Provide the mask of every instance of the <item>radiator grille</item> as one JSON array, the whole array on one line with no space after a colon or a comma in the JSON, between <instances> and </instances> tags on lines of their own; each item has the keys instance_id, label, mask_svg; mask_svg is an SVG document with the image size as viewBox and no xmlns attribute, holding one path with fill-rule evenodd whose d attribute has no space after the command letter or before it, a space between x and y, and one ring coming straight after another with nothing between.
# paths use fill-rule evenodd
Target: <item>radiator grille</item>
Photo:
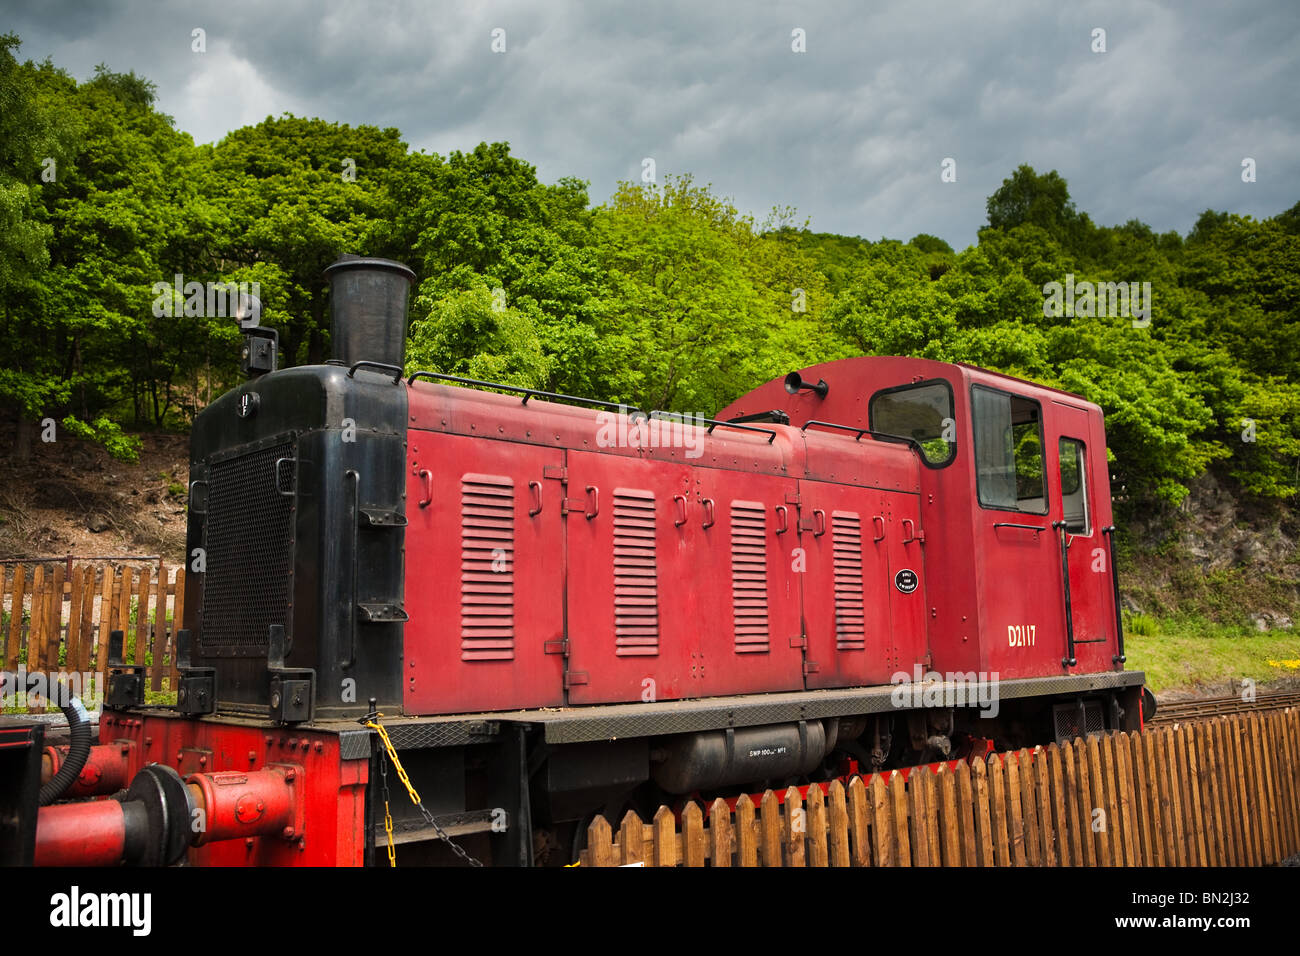
<instances>
[{"instance_id":1,"label":"radiator grille","mask_svg":"<svg viewBox=\"0 0 1300 956\"><path fill-rule=\"evenodd\" d=\"M465 661L510 660L514 658L514 579L514 491L512 481L506 477L476 474L462 475L461 502L461 659Z\"/></svg>"},{"instance_id":2,"label":"radiator grille","mask_svg":"<svg viewBox=\"0 0 1300 956\"><path fill-rule=\"evenodd\" d=\"M293 550L293 496L277 490L277 466L280 471L279 481L282 491L293 491L293 444L284 443L212 464L209 470L208 502L204 527L205 571L202 575L201 636L200 646L203 651L219 649L238 655L266 654L270 625L283 625L290 635L289 604L292 586Z\"/></svg>"},{"instance_id":3,"label":"radiator grille","mask_svg":"<svg viewBox=\"0 0 1300 956\"><path fill-rule=\"evenodd\" d=\"M746 501L732 501L730 514L734 647L736 653L760 653L769 651L769 632L766 555L766 512L762 503Z\"/></svg>"},{"instance_id":4,"label":"radiator grille","mask_svg":"<svg viewBox=\"0 0 1300 956\"><path fill-rule=\"evenodd\" d=\"M1082 704L1082 711L1077 703L1067 703L1054 705L1053 710L1055 736L1057 743L1066 743L1078 737L1094 736L1105 732L1104 712L1102 702L1095 700L1084 700Z\"/></svg>"},{"instance_id":5,"label":"radiator grille","mask_svg":"<svg viewBox=\"0 0 1300 956\"><path fill-rule=\"evenodd\" d=\"M614 491L614 584L616 656L653 656L658 654L659 628L657 604L657 580L654 496L651 492L617 487Z\"/></svg>"},{"instance_id":6,"label":"radiator grille","mask_svg":"<svg viewBox=\"0 0 1300 956\"><path fill-rule=\"evenodd\" d=\"M838 650L860 650L865 648L863 583L860 516L854 512L832 512L832 520L836 646Z\"/></svg>"}]
</instances>

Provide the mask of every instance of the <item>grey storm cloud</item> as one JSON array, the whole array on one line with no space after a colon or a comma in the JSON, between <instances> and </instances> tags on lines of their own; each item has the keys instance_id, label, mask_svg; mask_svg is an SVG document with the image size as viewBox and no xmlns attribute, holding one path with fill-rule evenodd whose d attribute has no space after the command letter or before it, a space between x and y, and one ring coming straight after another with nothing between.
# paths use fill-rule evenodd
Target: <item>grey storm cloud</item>
<instances>
[{"instance_id":1,"label":"grey storm cloud","mask_svg":"<svg viewBox=\"0 0 1300 956\"><path fill-rule=\"evenodd\" d=\"M643 158L654 158L658 175L690 173L761 219L772 206L792 206L818 230L875 238L938 234L959 249L975 240L988 196L1021 162L1065 176L1077 205L1101 225L1141 219L1159 230L1187 231L1206 207L1269 217L1300 200L1300 140L1295 93L1300 87L1300 3L1282 2L1005 2L760 4L683 2L596 4L521 2L452 3L207 0L178 9L139 0L94 4L33 0L10 7L5 27L23 38L23 57L52 60L82 80L101 62L116 71L134 70L158 84L159 106L199 142L216 141L234 128L284 113L399 129L412 147L443 153L504 140L548 182L568 175L590 181L593 201L604 201L619 180L640 178ZM1257 182L1243 183L1240 165L1247 156L1257 161ZM955 159L957 182L941 182L941 163ZM206 53L192 52L192 30L206 31ZM1106 52L1093 52L1093 30L1105 29ZM493 30L504 30L505 53L492 52ZM792 50L794 30L803 31L806 53Z\"/></svg>"}]
</instances>

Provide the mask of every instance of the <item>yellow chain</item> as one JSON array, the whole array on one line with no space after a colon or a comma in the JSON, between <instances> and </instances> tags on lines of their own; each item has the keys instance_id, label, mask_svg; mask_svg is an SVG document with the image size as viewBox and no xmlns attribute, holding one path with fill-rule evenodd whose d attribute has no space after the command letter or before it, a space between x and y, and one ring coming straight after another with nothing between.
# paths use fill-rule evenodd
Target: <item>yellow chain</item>
<instances>
[{"instance_id":1,"label":"yellow chain","mask_svg":"<svg viewBox=\"0 0 1300 956\"><path fill-rule=\"evenodd\" d=\"M396 869L395 845L393 837L393 823L390 810L389 802L385 793L385 818L384 822L387 839L387 849L390 867ZM374 721L367 721L366 726L378 732L385 745L387 751L401 776L405 781L405 775L397 761L395 751L383 727Z\"/></svg>"},{"instance_id":2,"label":"yellow chain","mask_svg":"<svg viewBox=\"0 0 1300 956\"><path fill-rule=\"evenodd\" d=\"M396 868L395 847L393 836L393 828L392 819L387 799L385 799L385 828L387 836L387 848L388 856L391 868Z\"/></svg>"},{"instance_id":3,"label":"yellow chain","mask_svg":"<svg viewBox=\"0 0 1300 956\"><path fill-rule=\"evenodd\" d=\"M375 721L367 721L365 725L378 733L384 745L388 755L400 779L406 788L413 803L418 806L421 801L419 796L410 781L398 758L397 753L389 738L385 728Z\"/></svg>"}]
</instances>

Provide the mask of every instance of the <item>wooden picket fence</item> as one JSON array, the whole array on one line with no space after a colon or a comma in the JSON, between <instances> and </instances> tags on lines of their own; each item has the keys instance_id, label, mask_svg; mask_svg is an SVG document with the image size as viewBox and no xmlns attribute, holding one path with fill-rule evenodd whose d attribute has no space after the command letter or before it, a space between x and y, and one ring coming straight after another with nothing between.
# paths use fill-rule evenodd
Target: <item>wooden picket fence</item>
<instances>
[{"instance_id":1,"label":"wooden picket fence","mask_svg":"<svg viewBox=\"0 0 1300 956\"><path fill-rule=\"evenodd\" d=\"M1227 716L1077 740L1068 745L990 755L985 759L854 778L848 781L764 793L758 806L746 795L730 805L718 798L705 810L691 801L677 812L662 806L648 825L629 810L616 833L602 816L591 822L581 866L1089 866L1176 866L1271 865L1300 852L1300 709Z\"/></svg>"},{"instance_id":2,"label":"wooden picket fence","mask_svg":"<svg viewBox=\"0 0 1300 956\"><path fill-rule=\"evenodd\" d=\"M177 673L174 656L175 631L184 614L184 568L169 569L162 561L135 567L127 563L77 564L66 562L3 567L0 585L0 611L5 612L0 638L4 669L13 672L21 665L29 672L106 673L109 633L124 631L124 657L128 663L147 667L149 690L175 690Z\"/></svg>"}]
</instances>

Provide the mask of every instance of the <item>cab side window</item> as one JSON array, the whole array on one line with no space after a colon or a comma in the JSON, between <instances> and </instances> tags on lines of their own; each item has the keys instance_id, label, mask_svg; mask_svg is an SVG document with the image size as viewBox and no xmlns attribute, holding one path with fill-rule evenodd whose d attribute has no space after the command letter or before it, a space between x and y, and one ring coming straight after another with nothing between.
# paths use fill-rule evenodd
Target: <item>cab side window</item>
<instances>
[{"instance_id":1,"label":"cab side window","mask_svg":"<svg viewBox=\"0 0 1300 956\"><path fill-rule=\"evenodd\" d=\"M1063 517L1068 532L1084 535L1090 534L1090 518L1087 505L1084 443L1076 439L1060 438L1059 446L1060 476Z\"/></svg>"},{"instance_id":2,"label":"cab side window","mask_svg":"<svg viewBox=\"0 0 1300 956\"><path fill-rule=\"evenodd\" d=\"M981 506L1037 514L1047 514L1046 477L1041 408L1037 402L1007 393L980 386L972 386L972 399L978 496Z\"/></svg>"}]
</instances>

